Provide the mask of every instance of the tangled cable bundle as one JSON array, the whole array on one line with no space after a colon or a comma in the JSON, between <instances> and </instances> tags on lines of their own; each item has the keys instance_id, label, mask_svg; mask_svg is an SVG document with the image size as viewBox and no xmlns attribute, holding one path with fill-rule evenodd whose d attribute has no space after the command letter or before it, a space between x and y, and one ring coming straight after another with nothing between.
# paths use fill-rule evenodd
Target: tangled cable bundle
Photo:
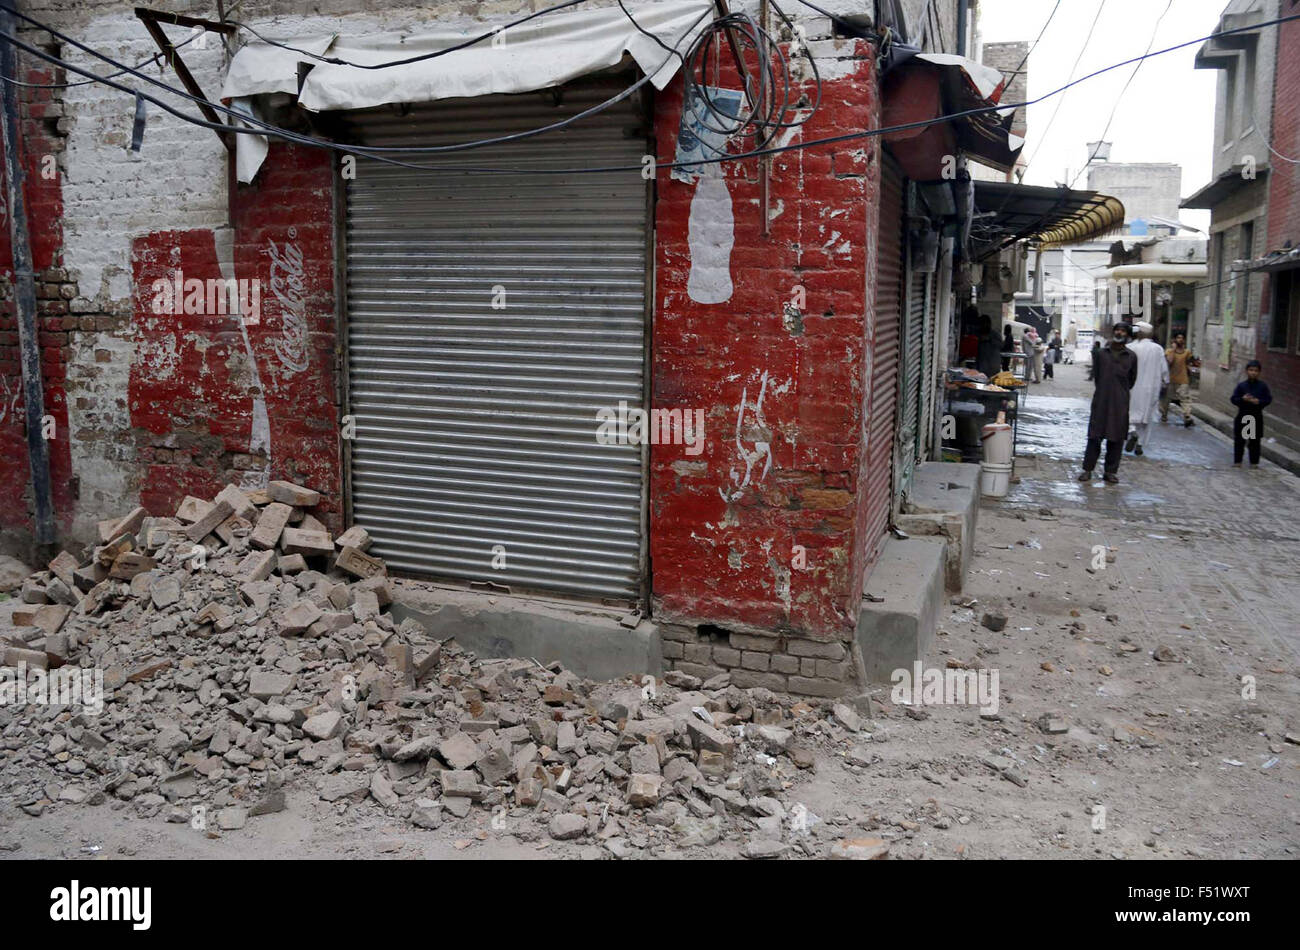
<instances>
[{"instance_id":1,"label":"tangled cable bundle","mask_svg":"<svg viewBox=\"0 0 1300 950\"><path fill-rule=\"evenodd\" d=\"M811 67L816 88L816 98L804 116L791 118L800 101L790 102L795 83L791 76L790 62L777 39L748 14L738 11L715 19L705 26L684 56L685 101L692 110L702 127L729 140L753 140L744 150L758 150L768 147L782 130L798 127L807 122L819 108L822 94L820 77L815 60L804 48L800 33L785 13L772 2L773 8L788 27L792 38L792 53L804 52ZM748 110L734 115L718 98L716 85L722 57L731 53L724 46L733 47L746 67L741 76ZM710 146L717 158L726 151ZM713 85L709 81L710 69L714 75ZM758 69L751 69L751 56Z\"/></svg>"}]
</instances>

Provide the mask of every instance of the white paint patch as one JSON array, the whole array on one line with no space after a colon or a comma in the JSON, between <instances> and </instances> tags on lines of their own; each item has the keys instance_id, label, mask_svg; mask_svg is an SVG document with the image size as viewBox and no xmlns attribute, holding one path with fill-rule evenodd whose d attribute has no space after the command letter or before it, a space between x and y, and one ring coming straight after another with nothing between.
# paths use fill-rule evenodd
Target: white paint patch
<instances>
[{"instance_id":1,"label":"white paint patch","mask_svg":"<svg viewBox=\"0 0 1300 950\"><path fill-rule=\"evenodd\" d=\"M271 463L271 440L265 392L256 358L242 314L237 313L232 315L239 327L243 344L249 360L252 388L252 414L248 455L265 457L264 468L260 471L245 472L241 481L241 488L264 488L268 482ZM233 281L235 277L233 258L233 231L228 228L214 229L214 238L219 266L223 280ZM238 294L231 303L238 305Z\"/></svg>"},{"instance_id":2,"label":"white paint patch","mask_svg":"<svg viewBox=\"0 0 1300 950\"><path fill-rule=\"evenodd\" d=\"M784 204L782 199L778 199L775 206L769 208L768 217L770 222L776 220L784 211Z\"/></svg>"},{"instance_id":3,"label":"white paint patch","mask_svg":"<svg viewBox=\"0 0 1300 950\"><path fill-rule=\"evenodd\" d=\"M725 181L721 179L702 177L696 185L689 218L689 248L691 256L691 269L687 288L689 297L697 303L716 304L725 302L731 298L734 289L730 273L730 258L734 243L734 221L732 199Z\"/></svg>"},{"instance_id":4,"label":"white paint patch","mask_svg":"<svg viewBox=\"0 0 1300 950\"><path fill-rule=\"evenodd\" d=\"M97 521L121 515L125 500L136 497L139 491L137 463L128 396L135 346L132 340L107 332L79 332L68 334L71 349L66 386L71 469L80 487L70 536L85 543L97 539ZM96 361L96 351L107 351L108 360Z\"/></svg>"}]
</instances>

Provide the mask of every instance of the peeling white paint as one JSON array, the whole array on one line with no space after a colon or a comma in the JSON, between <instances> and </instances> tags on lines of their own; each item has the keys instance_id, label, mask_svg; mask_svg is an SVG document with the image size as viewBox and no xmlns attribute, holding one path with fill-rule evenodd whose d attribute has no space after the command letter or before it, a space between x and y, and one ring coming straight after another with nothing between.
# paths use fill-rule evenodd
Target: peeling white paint
<instances>
[{"instance_id":1,"label":"peeling white paint","mask_svg":"<svg viewBox=\"0 0 1300 950\"><path fill-rule=\"evenodd\" d=\"M264 389L255 353L251 345L246 322L240 312L233 315L238 324L250 367L252 388L252 412L248 454L265 458L263 470L245 472L241 479L241 488L263 488L268 483L272 455L270 429ZM233 257L233 230L226 228L214 230L218 262L223 280L231 281L235 279ZM239 306L238 295L234 295L232 305Z\"/></svg>"},{"instance_id":2,"label":"peeling white paint","mask_svg":"<svg viewBox=\"0 0 1300 950\"><path fill-rule=\"evenodd\" d=\"M752 406L748 403L747 388L742 389L742 397L737 409L737 419L735 433L735 444L745 467L743 475L734 467L730 472L734 488L730 493L724 488L719 489L724 500L733 501L739 499L752 481L756 484L766 478L771 466L771 451L769 442L755 440L753 449L747 449L741 438L746 409L751 409L754 417L754 427L765 432L768 428L762 408L768 381L768 373L765 369L761 374L760 388L757 400ZM754 468L760 460L764 462L762 471L754 478Z\"/></svg>"},{"instance_id":3,"label":"peeling white paint","mask_svg":"<svg viewBox=\"0 0 1300 950\"><path fill-rule=\"evenodd\" d=\"M697 303L716 304L725 302L731 298L734 288L730 273L730 260L734 242L734 221L732 199L725 181L718 178L701 177L696 185L689 218L689 246L691 258L691 269L687 287L689 297Z\"/></svg>"}]
</instances>

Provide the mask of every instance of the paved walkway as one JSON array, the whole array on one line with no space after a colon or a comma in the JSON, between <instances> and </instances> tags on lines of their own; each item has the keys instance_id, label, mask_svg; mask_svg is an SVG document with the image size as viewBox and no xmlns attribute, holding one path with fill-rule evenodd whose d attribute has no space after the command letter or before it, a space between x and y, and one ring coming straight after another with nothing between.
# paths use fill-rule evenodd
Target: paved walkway
<instances>
[{"instance_id":1,"label":"paved walkway","mask_svg":"<svg viewBox=\"0 0 1300 950\"><path fill-rule=\"evenodd\" d=\"M1053 508L1063 520L1085 519L1100 528L1111 546L1145 546L1141 572L1124 572L1132 588L1163 592L1164 596L1137 599L1152 623L1199 621L1213 623L1221 635L1242 646L1261 638L1293 663L1300 659L1300 479L1266 460L1256 469L1232 467L1231 441L1202 423L1188 429L1175 421L1153 425L1151 443L1142 457L1125 454L1118 486L1074 481L1084 446L1091 385L1086 379L1086 365L1057 366L1057 380L1032 386L1023 411L1016 470L1019 480L1002 506L1021 509Z\"/></svg>"}]
</instances>

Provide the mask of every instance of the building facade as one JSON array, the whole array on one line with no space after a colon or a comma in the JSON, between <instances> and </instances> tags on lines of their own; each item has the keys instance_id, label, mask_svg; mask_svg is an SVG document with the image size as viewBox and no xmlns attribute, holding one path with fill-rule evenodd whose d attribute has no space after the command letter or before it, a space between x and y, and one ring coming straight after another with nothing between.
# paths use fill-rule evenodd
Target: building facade
<instances>
[{"instance_id":1,"label":"building facade","mask_svg":"<svg viewBox=\"0 0 1300 950\"><path fill-rule=\"evenodd\" d=\"M500 91L490 70L472 96L420 96L357 107L374 89L350 78L335 86L311 50L392 59L384 44L448 25L469 36L525 14L496 4L469 20L454 3L356 13L282 0L242 11L251 26L304 52L274 68L239 58L246 35L163 20L160 27L207 100L237 106L299 136L265 143L195 125L147 104L142 124L132 96L21 52L21 159L37 280L37 321L57 541L95 544L98 524L138 505L167 516L186 498L283 478L322 492L321 515L336 532L352 519L367 526L394 573L654 618L665 664L700 673L729 669L734 682L832 696L862 680L854 639L864 588L906 487L898 471L929 452L945 287L907 237L917 193L879 135L741 161L658 170L701 135L687 114L682 71L594 112L642 76L627 57L568 78ZM791 56L801 124L781 145L880 127L886 67L870 4L837 2L832 20L805 8L775 32L816 59L821 90L805 55ZM103 72L104 62L41 29L48 26L132 65L160 52L128 4L94 2L25 6L18 39L69 63ZM14 295L8 295L0 346L6 401L0 525L9 548L32 552L34 483L17 392L23 376ZM901 4L918 49L952 52L973 44L973 3ZM418 170L381 162L383 148L438 149L488 137L502 142L468 153L427 151ZM632 6L649 17L712 13L713 3L670 0ZM624 420L628 410L654 411L650 427L601 440L601 419ZM709 83L741 89L736 61L720 54L709 64ZM909 371L908 339L918 332L932 356ZM609 30L625 15L614 5L592 14ZM520 151L507 137L554 124ZM162 100L197 118L199 106L162 90ZM304 109L311 94L352 105Z\"/></svg>"},{"instance_id":2,"label":"building facade","mask_svg":"<svg viewBox=\"0 0 1300 950\"><path fill-rule=\"evenodd\" d=\"M1207 278L1198 289L1190 342L1202 360L1200 391L1204 403L1222 412L1233 412L1228 398L1244 371L1244 363L1255 356L1265 282L1261 276L1233 269L1233 262L1258 256L1268 230L1269 178L1276 168L1269 147L1273 132L1273 78L1277 69L1278 27L1257 25L1277 18L1286 0L1234 0L1224 8L1215 38L1206 42L1197 53L1196 68L1217 70L1212 180L1181 203L1182 207L1211 211Z\"/></svg>"}]
</instances>

